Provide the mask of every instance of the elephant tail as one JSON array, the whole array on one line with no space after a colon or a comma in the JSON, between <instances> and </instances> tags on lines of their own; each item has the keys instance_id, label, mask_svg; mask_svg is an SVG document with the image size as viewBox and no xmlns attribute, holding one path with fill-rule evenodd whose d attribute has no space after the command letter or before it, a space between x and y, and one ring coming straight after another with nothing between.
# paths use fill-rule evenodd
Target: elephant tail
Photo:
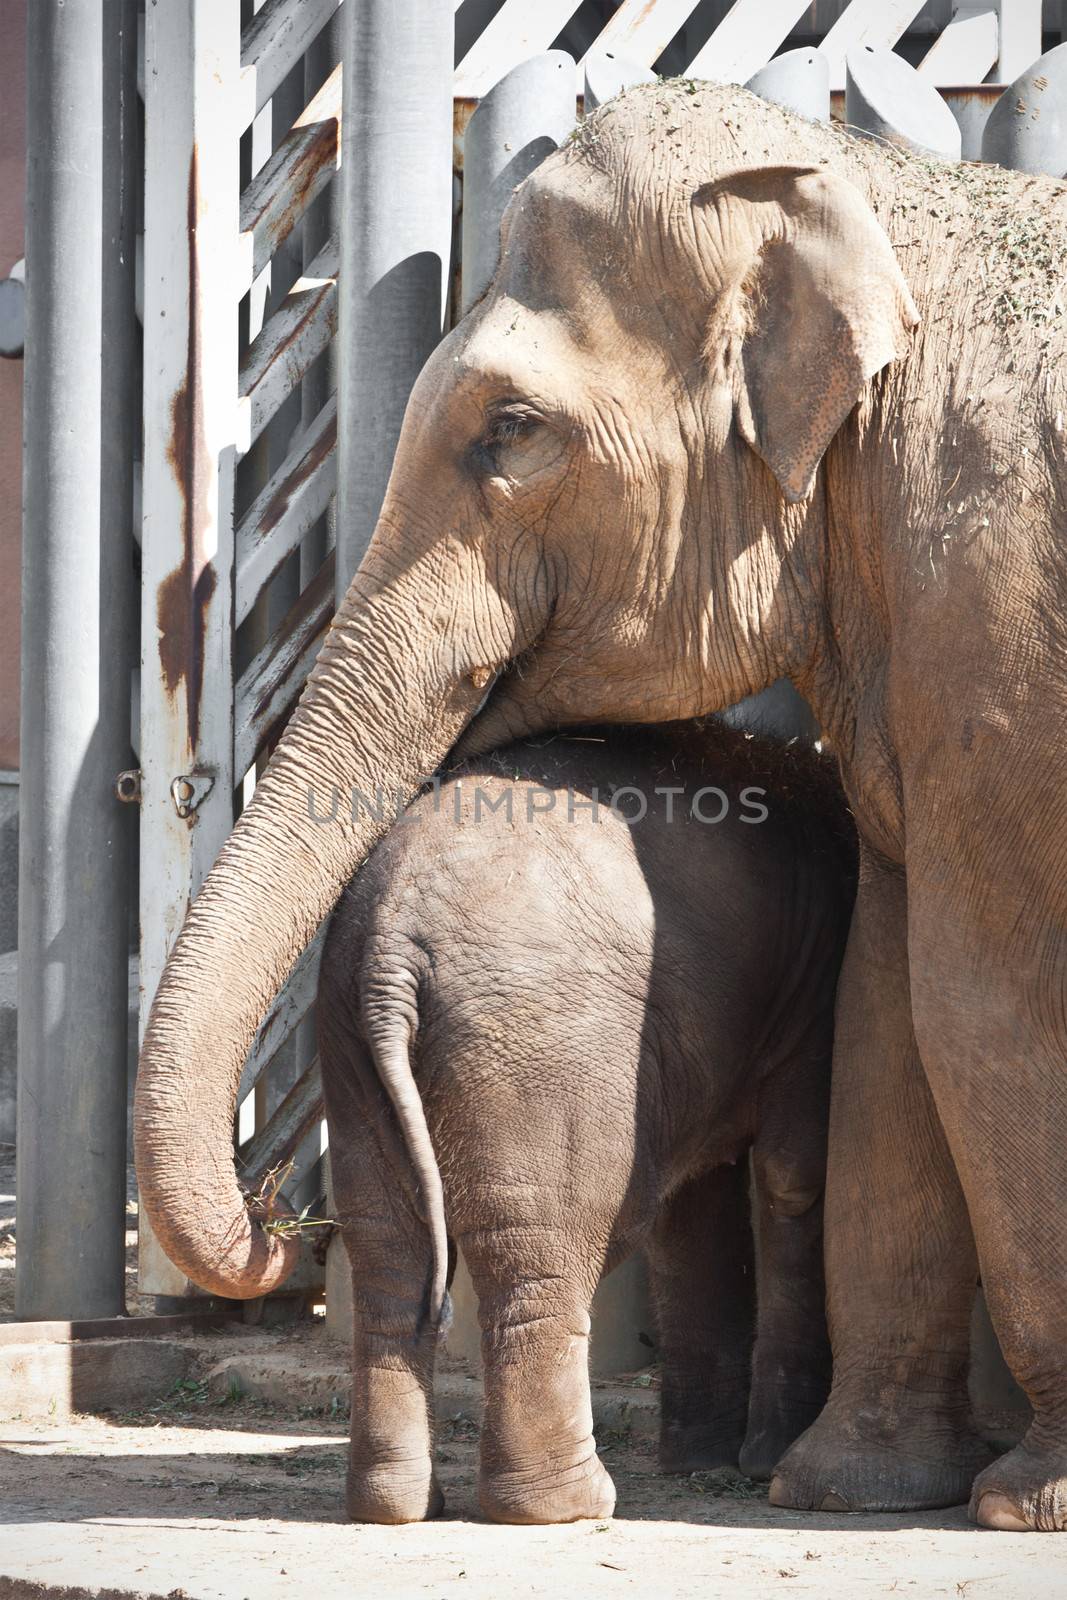
<instances>
[{"instance_id":1,"label":"elephant tail","mask_svg":"<svg viewBox=\"0 0 1067 1600\"><path fill-rule=\"evenodd\" d=\"M368 1042L377 1075L394 1108L418 1185L420 1201L431 1241L431 1272L427 1297L428 1321L435 1330L447 1319L447 1293L449 1250L441 1173L431 1139L421 1096L412 1069L410 1048L413 1031L408 1015L389 1006L366 1018Z\"/></svg>"}]
</instances>

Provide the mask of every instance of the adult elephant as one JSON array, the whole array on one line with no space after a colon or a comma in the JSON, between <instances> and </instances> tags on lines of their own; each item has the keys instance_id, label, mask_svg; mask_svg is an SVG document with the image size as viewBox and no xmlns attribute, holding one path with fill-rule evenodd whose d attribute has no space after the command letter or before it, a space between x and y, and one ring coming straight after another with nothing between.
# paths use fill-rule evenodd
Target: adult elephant
<instances>
[{"instance_id":1,"label":"adult elephant","mask_svg":"<svg viewBox=\"0 0 1067 1600\"><path fill-rule=\"evenodd\" d=\"M990 1527L1062 1529L1067 1521L1067 840L1067 526L1064 515L1064 322L1056 284L1067 253L1067 205L1060 185L994 169L936 166L798 119L739 90L682 82L637 88L602 109L516 193L502 228L502 261L487 296L439 348L413 391L380 523L270 768L195 903L159 987L142 1053L136 1135L143 1203L168 1253L200 1285L226 1295L260 1295L283 1277L291 1248L247 1212L230 1155L236 1083L254 1028L297 954L383 826L359 806L320 825L331 791L410 790L460 742L468 753L569 719L656 720L708 712L789 675L832 735L863 838L861 885L841 994L828 1207L828 1272L836 1380L825 1412L782 1461L772 1498L798 1508L907 1509L962 1500L987 1458L967 1408L968 1320L979 1263L1001 1345L1036 1414L1024 1443L976 1477L972 1513Z\"/></svg>"}]
</instances>

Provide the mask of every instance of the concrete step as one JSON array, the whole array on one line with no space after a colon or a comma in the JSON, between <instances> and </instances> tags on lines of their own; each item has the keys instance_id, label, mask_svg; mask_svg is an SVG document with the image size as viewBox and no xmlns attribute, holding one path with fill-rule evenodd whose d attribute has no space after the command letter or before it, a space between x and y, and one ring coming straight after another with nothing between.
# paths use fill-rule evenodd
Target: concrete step
<instances>
[{"instance_id":1,"label":"concrete step","mask_svg":"<svg viewBox=\"0 0 1067 1600\"><path fill-rule=\"evenodd\" d=\"M0 1346L0 1421L63 1420L77 1414L106 1411L131 1412L142 1410L173 1390L178 1383L188 1378L197 1363L198 1345L192 1340L113 1338L64 1343L41 1342L9 1343Z\"/></svg>"},{"instance_id":2,"label":"concrete step","mask_svg":"<svg viewBox=\"0 0 1067 1600\"><path fill-rule=\"evenodd\" d=\"M264 1332L217 1315L116 1318L89 1323L0 1323L0 1421L62 1419L78 1414L137 1412L172 1394L179 1383L194 1383L203 1398L230 1401L244 1397L284 1414L346 1416L351 1398L351 1358L347 1343L324 1337L321 1323ZM653 1375L646 1372L592 1381L594 1423L599 1434L652 1437L658 1429L659 1399ZM482 1383L469 1364L445 1349L439 1359L436 1380L437 1411L443 1425L478 1427L483 1410Z\"/></svg>"},{"instance_id":3,"label":"concrete step","mask_svg":"<svg viewBox=\"0 0 1067 1600\"><path fill-rule=\"evenodd\" d=\"M350 1406L351 1374L347 1349L333 1341L317 1350L305 1341L274 1350L250 1348L229 1353L210 1367L203 1378L210 1397L221 1400L246 1397L283 1409L345 1414ZM591 1386L594 1427L601 1440L607 1433L627 1437L656 1437L659 1425L659 1395L650 1374L640 1373L611 1381L594 1379ZM466 1362L446 1354L439 1360L435 1380L435 1400L439 1426L480 1425L483 1407L482 1383Z\"/></svg>"}]
</instances>

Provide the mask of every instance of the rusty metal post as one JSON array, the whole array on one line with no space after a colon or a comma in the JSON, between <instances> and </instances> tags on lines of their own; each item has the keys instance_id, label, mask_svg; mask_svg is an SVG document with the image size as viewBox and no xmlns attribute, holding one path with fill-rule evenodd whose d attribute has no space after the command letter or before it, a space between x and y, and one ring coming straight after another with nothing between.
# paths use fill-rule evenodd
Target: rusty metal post
<instances>
[{"instance_id":1,"label":"rusty metal post","mask_svg":"<svg viewBox=\"0 0 1067 1600\"><path fill-rule=\"evenodd\" d=\"M131 0L37 0L28 10L27 304L23 574L21 819L18 1065L18 1232L16 1304L20 1319L100 1318L123 1313L126 1131L128 812L115 795L115 775L129 764L130 675L128 614L132 591L133 442L135 437L136 341L133 274L136 182L136 8Z\"/></svg>"},{"instance_id":2,"label":"rusty metal post","mask_svg":"<svg viewBox=\"0 0 1067 1600\"><path fill-rule=\"evenodd\" d=\"M234 775L232 625L234 471L237 456L249 446L249 418L238 397L239 142L246 105L242 102L240 9L235 0L184 0L178 5L149 5L146 12L144 326L145 344L141 650L141 1032L162 970L190 903L233 824ZM169 1263L143 1220L139 1239L141 1291L168 1299L190 1294L189 1282Z\"/></svg>"},{"instance_id":3,"label":"rusty metal post","mask_svg":"<svg viewBox=\"0 0 1067 1600\"><path fill-rule=\"evenodd\" d=\"M407 399L418 372L440 338L446 314L452 231L452 140L453 0L365 0L342 8L344 111L342 128L341 209L338 532L337 589L343 595L369 541L383 500Z\"/></svg>"}]
</instances>

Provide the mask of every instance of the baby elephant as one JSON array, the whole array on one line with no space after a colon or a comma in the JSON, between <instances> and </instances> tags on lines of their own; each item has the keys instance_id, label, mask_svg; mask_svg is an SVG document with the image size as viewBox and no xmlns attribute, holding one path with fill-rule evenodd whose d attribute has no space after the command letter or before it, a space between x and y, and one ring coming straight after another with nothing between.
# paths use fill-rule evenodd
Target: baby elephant
<instances>
[{"instance_id":1,"label":"baby elephant","mask_svg":"<svg viewBox=\"0 0 1067 1600\"><path fill-rule=\"evenodd\" d=\"M821 1225L834 992L851 910L854 869L851 824L835 783L811 751L767 745L709 721L655 727L594 729L504 749L420 796L352 882L334 914L322 962L318 1014L335 1198L353 1275L356 1324L348 1511L357 1520L397 1523L433 1516L443 1506L431 1459L433 1373L451 1236L465 1256L479 1301L486 1381L479 1496L485 1514L502 1522L539 1523L611 1515L616 1494L593 1441L588 1369L589 1305L600 1276L643 1245L648 1253L662 1356L662 1465L677 1472L734 1463L762 1477L818 1412L828 1387ZM754 1267L749 1152L757 1214Z\"/></svg>"}]
</instances>

